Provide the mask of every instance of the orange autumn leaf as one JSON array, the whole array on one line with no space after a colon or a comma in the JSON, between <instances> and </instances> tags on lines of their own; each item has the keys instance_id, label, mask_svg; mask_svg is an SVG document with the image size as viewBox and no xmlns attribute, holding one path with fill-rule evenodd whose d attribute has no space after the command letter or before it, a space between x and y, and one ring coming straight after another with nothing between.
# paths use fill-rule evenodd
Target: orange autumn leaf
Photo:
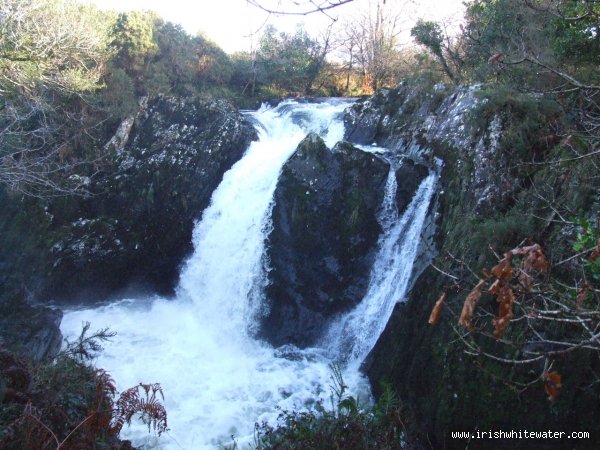
<instances>
[{"instance_id":1,"label":"orange autumn leaf","mask_svg":"<svg viewBox=\"0 0 600 450\"><path fill-rule=\"evenodd\" d=\"M548 396L548 400L553 403L559 395L562 386L561 381L561 376L555 371L550 372L543 372L543 378L545 390Z\"/></svg>"},{"instance_id":2,"label":"orange autumn leaf","mask_svg":"<svg viewBox=\"0 0 600 450\"><path fill-rule=\"evenodd\" d=\"M503 285L498 291L497 300L501 307L505 306L509 306L511 307L514 302L515 298L514 293L512 289L509 285Z\"/></svg>"},{"instance_id":3,"label":"orange autumn leaf","mask_svg":"<svg viewBox=\"0 0 600 450\"><path fill-rule=\"evenodd\" d=\"M497 295L501 285L501 280L499 279L497 279L490 287L487 292L493 295Z\"/></svg>"},{"instance_id":4,"label":"orange autumn leaf","mask_svg":"<svg viewBox=\"0 0 600 450\"><path fill-rule=\"evenodd\" d=\"M494 327L494 336L498 339L500 339L504 333L510 322L514 316L512 311L502 316L494 319L493 318L492 323Z\"/></svg>"},{"instance_id":5,"label":"orange autumn leaf","mask_svg":"<svg viewBox=\"0 0 600 450\"><path fill-rule=\"evenodd\" d=\"M510 322L514 317L512 308L515 298L512 288L508 285L504 285L498 290L497 299L499 303L499 311L498 316L492 322L495 329L494 332L495 337L499 339L504 333Z\"/></svg>"},{"instance_id":6,"label":"orange autumn leaf","mask_svg":"<svg viewBox=\"0 0 600 450\"><path fill-rule=\"evenodd\" d=\"M482 289L486 282L485 280L480 280L479 282L467 296L464 303L459 320L459 324L465 326L470 330L474 329L471 321L477 304L482 295Z\"/></svg>"},{"instance_id":7,"label":"orange autumn leaf","mask_svg":"<svg viewBox=\"0 0 600 450\"><path fill-rule=\"evenodd\" d=\"M533 245L522 249L526 252L527 257L523 263L523 267L525 271L530 272L532 269L538 272L547 272L548 268L548 263L546 258L539 244L535 244Z\"/></svg>"},{"instance_id":8,"label":"orange autumn leaf","mask_svg":"<svg viewBox=\"0 0 600 450\"><path fill-rule=\"evenodd\" d=\"M501 280L510 280L513 276L513 269L512 265L513 253L514 252L510 251L505 254L504 258L500 260L498 264L491 269L492 274Z\"/></svg>"},{"instance_id":9,"label":"orange autumn leaf","mask_svg":"<svg viewBox=\"0 0 600 450\"><path fill-rule=\"evenodd\" d=\"M447 295L444 291L438 299L435 304L430 315L428 323L432 325L436 325L439 322L444 302L445 302Z\"/></svg>"},{"instance_id":10,"label":"orange autumn leaf","mask_svg":"<svg viewBox=\"0 0 600 450\"><path fill-rule=\"evenodd\" d=\"M504 59L504 53L500 52L498 52L491 56L488 60L488 64L492 64L500 62Z\"/></svg>"}]
</instances>

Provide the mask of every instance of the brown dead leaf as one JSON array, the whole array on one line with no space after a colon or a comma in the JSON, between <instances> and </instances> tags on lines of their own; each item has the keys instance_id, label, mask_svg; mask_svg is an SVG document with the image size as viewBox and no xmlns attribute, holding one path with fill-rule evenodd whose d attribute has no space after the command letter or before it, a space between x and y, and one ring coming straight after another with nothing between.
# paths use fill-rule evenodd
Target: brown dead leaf
<instances>
[{"instance_id":1,"label":"brown dead leaf","mask_svg":"<svg viewBox=\"0 0 600 450\"><path fill-rule=\"evenodd\" d=\"M510 322L514 317L513 313L510 312L502 316L494 319L493 318L492 323L494 327L494 336L498 339L500 339L504 333Z\"/></svg>"},{"instance_id":2,"label":"brown dead leaf","mask_svg":"<svg viewBox=\"0 0 600 450\"><path fill-rule=\"evenodd\" d=\"M501 280L510 280L513 276L513 266L512 268L513 251L510 251L505 254L503 259L500 260L498 264L491 269L492 274Z\"/></svg>"},{"instance_id":3,"label":"brown dead leaf","mask_svg":"<svg viewBox=\"0 0 600 450\"><path fill-rule=\"evenodd\" d=\"M487 292L493 295L497 295L500 288L501 284L502 283L500 279L497 279L490 287Z\"/></svg>"},{"instance_id":4,"label":"brown dead leaf","mask_svg":"<svg viewBox=\"0 0 600 450\"><path fill-rule=\"evenodd\" d=\"M459 320L459 324L464 326L471 330L473 329L472 320L473 315L477 304L482 295L482 289L487 281L481 279L473 289L467 296L464 302L463 306Z\"/></svg>"},{"instance_id":5,"label":"brown dead leaf","mask_svg":"<svg viewBox=\"0 0 600 450\"><path fill-rule=\"evenodd\" d=\"M510 305L511 307L514 302L515 298L514 293L509 284L505 284L498 290L497 299L498 303L500 303L500 306L506 305Z\"/></svg>"},{"instance_id":6,"label":"brown dead leaf","mask_svg":"<svg viewBox=\"0 0 600 450\"><path fill-rule=\"evenodd\" d=\"M500 52L498 52L491 56L488 60L488 64L492 64L500 62L504 59L504 53Z\"/></svg>"},{"instance_id":7,"label":"brown dead leaf","mask_svg":"<svg viewBox=\"0 0 600 450\"><path fill-rule=\"evenodd\" d=\"M499 339L504 333L510 322L514 317L513 311L512 309L515 298L512 288L507 284L498 289L497 300L499 303L499 312L497 317L492 322L495 329L494 332L495 337Z\"/></svg>"},{"instance_id":8,"label":"brown dead leaf","mask_svg":"<svg viewBox=\"0 0 600 450\"><path fill-rule=\"evenodd\" d=\"M548 395L548 400L553 403L559 395L562 386L561 381L561 375L555 371L550 372L543 372L543 379L545 387L545 390Z\"/></svg>"},{"instance_id":9,"label":"brown dead leaf","mask_svg":"<svg viewBox=\"0 0 600 450\"><path fill-rule=\"evenodd\" d=\"M530 273L532 269L538 272L547 272L548 268L548 263L546 258L539 244L535 244L528 247L523 248L527 256L523 263L523 270Z\"/></svg>"},{"instance_id":10,"label":"brown dead leaf","mask_svg":"<svg viewBox=\"0 0 600 450\"><path fill-rule=\"evenodd\" d=\"M444 302L445 302L447 296L446 292L443 292L438 299L435 304L430 315L428 323L432 325L436 325L439 322Z\"/></svg>"}]
</instances>

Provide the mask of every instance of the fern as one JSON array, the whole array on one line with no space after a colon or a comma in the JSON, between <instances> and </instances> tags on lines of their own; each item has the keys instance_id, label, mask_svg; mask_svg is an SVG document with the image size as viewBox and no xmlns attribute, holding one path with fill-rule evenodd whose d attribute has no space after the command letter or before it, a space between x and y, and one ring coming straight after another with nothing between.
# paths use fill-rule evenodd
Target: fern
<instances>
[{"instance_id":1,"label":"fern","mask_svg":"<svg viewBox=\"0 0 600 450\"><path fill-rule=\"evenodd\" d=\"M160 436L167 428L167 414L165 408L157 397L158 394L163 401L164 395L160 384L141 384L131 388L123 392L117 402L113 417L112 429L118 434L126 422L129 426L134 416L138 415L142 422L148 426L148 430L154 429Z\"/></svg>"},{"instance_id":2,"label":"fern","mask_svg":"<svg viewBox=\"0 0 600 450\"><path fill-rule=\"evenodd\" d=\"M98 443L109 445L118 443L118 436L124 424L128 424L138 415L149 430L154 429L159 435L167 429L167 413L161 402L164 398L160 384L141 384L125 391L118 399L114 380L105 370L92 367L89 362L101 348L100 343L115 335L106 329L88 335L90 325L86 322L80 335L61 352L54 361L35 366L28 366L22 359L0 347L0 445L2 449L35 450L50 449L73 450L97 448Z\"/></svg>"},{"instance_id":3,"label":"fern","mask_svg":"<svg viewBox=\"0 0 600 450\"><path fill-rule=\"evenodd\" d=\"M376 405L375 404L374 412L375 416L378 421L382 421L386 417L390 415L390 413L395 412L399 410L401 405L399 400L391 385L384 382L383 386L383 390Z\"/></svg>"}]
</instances>

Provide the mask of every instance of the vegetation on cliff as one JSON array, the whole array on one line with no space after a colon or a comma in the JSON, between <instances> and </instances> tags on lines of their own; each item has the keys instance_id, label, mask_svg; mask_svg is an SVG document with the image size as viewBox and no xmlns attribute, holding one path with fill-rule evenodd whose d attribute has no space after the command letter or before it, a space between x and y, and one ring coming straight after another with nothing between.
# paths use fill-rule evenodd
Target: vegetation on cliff
<instances>
[{"instance_id":1,"label":"vegetation on cliff","mask_svg":"<svg viewBox=\"0 0 600 450\"><path fill-rule=\"evenodd\" d=\"M107 372L92 365L92 360L96 353L102 350L101 343L115 335L106 330L89 333L89 322L83 328L79 337L70 343L52 359L47 359L33 363L0 346L0 444L3 449L26 450L36 450L48 448L65 449L100 449L125 450L133 448L128 441L120 441L117 436L125 424L130 425L133 418L138 418L151 429L160 434L167 430L167 415L162 403L164 399L160 384L141 384L121 392L118 396L113 380Z\"/></svg>"}]
</instances>

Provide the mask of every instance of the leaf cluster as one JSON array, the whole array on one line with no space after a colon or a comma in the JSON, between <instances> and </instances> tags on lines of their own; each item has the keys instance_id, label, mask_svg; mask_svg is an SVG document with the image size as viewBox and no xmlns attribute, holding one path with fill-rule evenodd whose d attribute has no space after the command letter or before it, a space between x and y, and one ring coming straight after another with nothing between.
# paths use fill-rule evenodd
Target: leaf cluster
<instances>
[{"instance_id":1,"label":"leaf cluster","mask_svg":"<svg viewBox=\"0 0 600 450\"><path fill-rule=\"evenodd\" d=\"M593 353L600 354L600 325L598 309L597 282L590 280L578 282L579 287L570 287L560 282L540 245L533 244L519 246L505 253L491 269L484 269L482 278L468 293L463 303L458 324L467 330L455 329L468 355L515 367L530 366L536 374L531 381L517 384L518 389L525 389L536 383L541 382L550 401L555 402L563 385L560 373L551 369L555 362L563 359L574 352ZM440 320L445 298L444 294L432 310L430 324L436 325ZM596 254L598 241L589 241L594 243L587 251L573 256L579 258ZM484 298L495 298L496 307L492 307ZM491 323L494 332L488 331L487 323Z\"/></svg>"}]
</instances>

